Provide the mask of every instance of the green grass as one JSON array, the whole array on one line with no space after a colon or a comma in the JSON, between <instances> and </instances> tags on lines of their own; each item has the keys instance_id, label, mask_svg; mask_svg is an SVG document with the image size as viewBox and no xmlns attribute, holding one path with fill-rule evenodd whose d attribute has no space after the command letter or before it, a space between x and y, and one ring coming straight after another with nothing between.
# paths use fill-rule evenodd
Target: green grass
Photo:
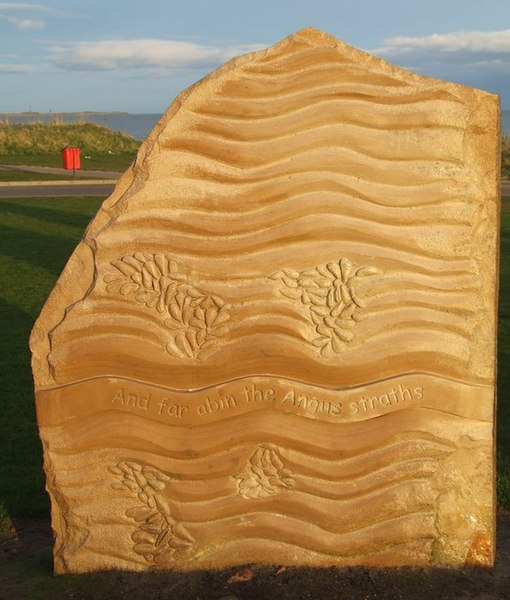
<instances>
[{"instance_id":1,"label":"green grass","mask_svg":"<svg viewBox=\"0 0 510 600\"><path fill-rule=\"evenodd\" d=\"M44 489L41 448L36 425L28 338L34 321L87 224L101 203L101 198L31 198L31 199L0 200L0 320L2 324L2 334L0 338L0 357L3 380L2 391L2 415L0 421L0 500L4 505L4 509L11 517L46 514L48 509L48 502Z\"/></svg>"},{"instance_id":2,"label":"green grass","mask_svg":"<svg viewBox=\"0 0 510 600\"><path fill-rule=\"evenodd\" d=\"M44 490L41 446L37 431L28 340L32 325L70 254L74 249L86 226L101 204L101 198L39 198L0 200L0 317L2 325L0 340L0 356L3 379L0 429L0 519L49 514L48 500ZM501 279L499 312L498 445L499 458L498 471L498 500L500 505L510 507L510 407L508 402L509 384L508 368L510 355L510 198L503 202L501 249Z\"/></svg>"},{"instance_id":3,"label":"green grass","mask_svg":"<svg viewBox=\"0 0 510 600\"><path fill-rule=\"evenodd\" d=\"M510 136L502 136L502 144L501 167L501 174L503 179L510 179Z\"/></svg>"},{"instance_id":4,"label":"green grass","mask_svg":"<svg viewBox=\"0 0 510 600\"><path fill-rule=\"evenodd\" d=\"M499 504L510 508L510 406L509 402L510 384L510 253L510 198L504 198L502 202L501 223L500 272L499 312L498 335L498 418L497 426L498 444L498 471L497 488Z\"/></svg>"},{"instance_id":5,"label":"green grass","mask_svg":"<svg viewBox=\"0 0 510 600\"><path fill-rule=\"evenodd\" d=\"M136 151L132 152L125 152L103 153L95 151L88 154L81 153L81 170L124 171L131 164L136 155ZM0 164L11 165L21 165L51 167L62 167L62 160L60 151L50 154L34 154L2 155L0 152ZM85 157L90 156L90 158Z\"/></svg>"},{"instance_id":6,"label":"green grass","mask_svg":"<svg viewBox=\"0 0 510 600\"><path fill-rule=\"evenodd\" d=\"M58 175L46 173L38 173L15 171L4 169L0 169L0 182L25 181L43 181L66 180L72 180L73 178L72 172L70 175Z\"/></svg>"}]
</instances>

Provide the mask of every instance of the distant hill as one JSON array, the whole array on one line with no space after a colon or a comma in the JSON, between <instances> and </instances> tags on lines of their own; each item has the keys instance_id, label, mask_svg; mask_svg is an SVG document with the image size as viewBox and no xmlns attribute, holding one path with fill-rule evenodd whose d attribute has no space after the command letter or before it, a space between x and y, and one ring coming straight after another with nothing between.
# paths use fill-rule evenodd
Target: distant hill
<instances>
[{"instance_id":1,"label":"distant hill","mask_svg":"<svg viewBox=\"0 0 510 600\"><path fill-rule=\"evenodd\" d=\"M65 123L52 123L0 124L0 155L35 155L59 153L62 148L68 146L78 146L84 154L91 153L135 153L140 145L140 141L123 132L117 132L91 122Z\"/></svg>"}]
</instances>

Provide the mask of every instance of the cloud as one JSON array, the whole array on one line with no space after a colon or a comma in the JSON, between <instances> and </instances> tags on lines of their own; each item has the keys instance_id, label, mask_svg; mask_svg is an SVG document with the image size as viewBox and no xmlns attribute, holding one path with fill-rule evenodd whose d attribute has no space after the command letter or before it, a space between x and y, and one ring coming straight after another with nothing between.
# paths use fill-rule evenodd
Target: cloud
<instances>
[{"instance_id":1,"label":"cloud","mask_svg":"<svg viewBox=\"0 0 510 600\"><path fill-rule=\"evenodd\" d=\"M39 31L45 28L46 24L41 15L65 17L69 14L42 4L24 3L6 3L0 2L0 19L6 21L15 27L20 30L35 30Z\"/></svg>"},{"instance_id":2,"label":"cloud","mask_svg":"<svg viewBox=\"0 0 510 600\"><path fill-rule=\"evenodd\" d=\"M21 30L41 30L45 28L46 24L42 19L26 18L21 18L9 16L4 15L0 14L0 19L4 20L8 22L12 25Z\"/></svg>"},{"instance_id":3,"label":"cloud","mask_svg":"<svg viewBox=\"0 0 510 600\"><path fill-rule=\"evenodd\" d=\"M240 54L262 49L264 45L253 45L222 47L202 45L190 42L153 39L137 39L133 40L111 40L82 42L71 44L54 45L49 47L53 63L60 68L68 70L103 70L126 69L149 69L153 68L174 69L209 68L222 63Z\"/></svg>"},{"instance_id":4,"label":"cloud","mask_svg":"<svg viewBox=\"0 0 510 600\"><path fill-rule=\"evenodd\" d=\"M504 63L510 61L510 30L484 32L480 31L465 31L416 37L400 36L385 39L381 47L372 51L376 54L417 66L430 64L475 65Z\"/></svg>"},{"instance_id":5,"label":"cloud","mask_svg":"<svg viewBox=\"0 0 510 600\"><path fill-rule=\"evenodd\" d=\"M21 11L42 12L56 14L62 14L61 11L45 5L29 3L4 3L0 2L0 12L9 11L13 11L17 12Z\"/></svg>"},{"instance_id":6,"label":"cloud","mask_svg":"<svg viewBox=\"0 0 510 600\"><path fill-rule=\"evenodd\" d=\"M446 52L450 52L462 50L491 53L496 52L503 52L510 53L510 30L506 30L487 32L474 31L468 32L456 32L444 34L433 34L428 36L414 37L399 36L385 39L383 45L379 50L389 52L404 52L416 49L434 49Z\"/></svg>"},{"instance_id":7,"label":"cloud","mask_svg":"<svg viewBox=\"0 0 510 600\"><path fill-rule=\"evenodd\" d=\"M32 72L34 70L32 66L24 64L0 64L0 74L24 74Z\"/></svg>"}]
</instances>

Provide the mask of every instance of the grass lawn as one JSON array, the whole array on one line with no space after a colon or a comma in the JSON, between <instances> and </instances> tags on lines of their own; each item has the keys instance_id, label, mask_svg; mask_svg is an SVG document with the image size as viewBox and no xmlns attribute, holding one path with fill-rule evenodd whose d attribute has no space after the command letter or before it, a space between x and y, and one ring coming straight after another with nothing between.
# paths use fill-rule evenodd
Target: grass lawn
<instances>
[{"instance_id":1,"label":"grass lawn","mask_svg":"<svg viewBox=\"0 0 510 600\"><path fill-rule=\"evenodd\" d=\"M114 154L93 152L89 154L81 153L81 170L117 171L121 172L125 171L135 158L137 152L119 152ZM52 154L0 154L0 164L11 165L22 165L52 167L62 167L62 159L59 151ZM85 157L90 155L90 159Z\"/></svg>"},{"instance_id":2,"label":"grass lawn","mask_svg":"<svg viewBox=\"0 0 510 600\"><path fill-rule=\"evenodd\" d=\"M510 508L510 405L509 401L510 387L510 197L502 199L500 262L500 283L498 337L498 418L497 426L498 438L498 503Z\"/></svg>"},{"instance_id":3,"label":"grass lawn","mask_svg":"<svg viewBox=\"0 0 510 600\"><path fill-rule=\"evenodd\" d=\"M2 417L0 421L0 501L4 506L4 511L13 517L44 514L49 508L44 488L44 478L41 468L41 446L38 436L35 415L28 339L32 325L70 254L74 249L86 226L102 202L101 198L31 198L0 200L0 282L0 318L3 333L0 339L1 370L3 375L2 396Z\"/></svg>"},{"instance_id":4,"label":"grass lawn","mask_svg":"<svg viewBox=\"0 0 510 600\"><path fill-rule=\"evenodd\" d=\"M0 182L25 181L43 181L66 180L73 180L72 172L70 175L54 175L46 173L35 173L29 172L13 171L6 169L0 169Z\"/></svg>"},{"instance_id":5,"label":"grass lawn","mask_svg":"<svg viewBox=\"0 0 510 600\"><path fill-rule=\"evenodd\" d=\"M0 200L0 269L2 285L0 289L0 316L3 334L0 339L1 368L3 376L2 397L2 417L0 421L0 516L24 517L47 514L49 507L44 488L41 447L37 432L28 340L32 325L64 265L88 223L102 202L101 198L40 198ZM499 370L498 391L499 395L498 434L499 464L498 493L500 505L510 506L510 409L508 401L509 386L510 328L510 197L503 202L502 226L499 342Z\"/></svg>"}]
</instances>

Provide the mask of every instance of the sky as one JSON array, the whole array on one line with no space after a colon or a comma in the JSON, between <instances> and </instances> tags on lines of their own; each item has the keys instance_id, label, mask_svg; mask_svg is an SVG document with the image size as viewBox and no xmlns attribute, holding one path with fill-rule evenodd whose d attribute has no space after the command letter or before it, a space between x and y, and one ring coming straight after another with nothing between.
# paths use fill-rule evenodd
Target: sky
<instances>
[{"instance_id":1,"label":"sky","mask_svg":"<svg viewBox=\"0 0 510 600\"><path fill-rule=\"evenodd\" d=\"M377 55L395 64L423 74L479 88L500 95L502 108L510 110L510 4L507 0L126 0L45 0L41 3L19 2L0 2L0 112L124 111L134 113L162 113L179 92L234 56L269 46L303 27L313 26L332 34L349 44Z\"/></svg>"}]
</instances>

